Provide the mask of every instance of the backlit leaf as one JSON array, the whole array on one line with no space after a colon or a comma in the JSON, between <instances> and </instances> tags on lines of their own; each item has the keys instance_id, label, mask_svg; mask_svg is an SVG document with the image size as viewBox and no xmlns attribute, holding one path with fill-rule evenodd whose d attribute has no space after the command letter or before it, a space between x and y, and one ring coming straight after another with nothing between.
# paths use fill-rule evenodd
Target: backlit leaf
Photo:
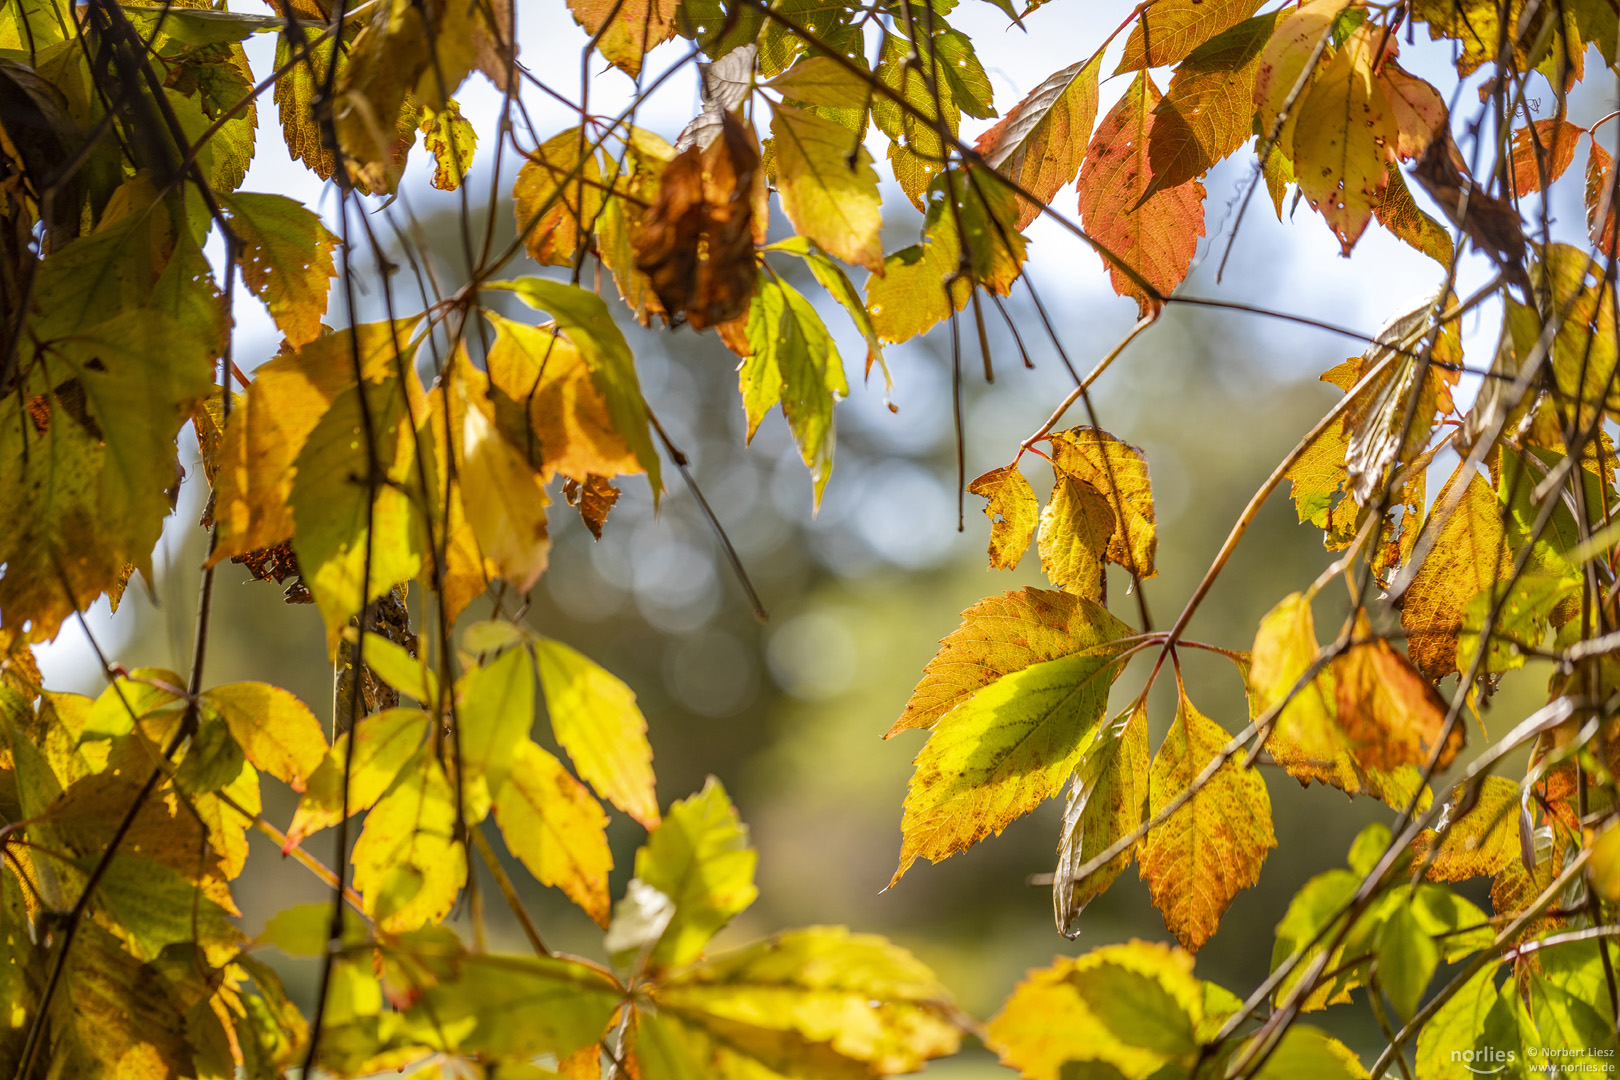
<instances>
[{"instance_id":1,"label":"backlit leaf","mask_svg":"<svg viewBox=\"0 0 1620 1080\"><path fill-rule=\"evenodd\" d=\"M1519 817L1520 793L1518 784L1501 777L1484 776L1475 799L1465 799L1465 788L1459 787L1455 792L1437 829L1424 831L1415 844L1414 854L1422 861L1434 854L1427 871L1428 880L1449 882L1496 874L1519 857ZM1434 848L1437 835L1440 840L1438 850Z\"/></svg>"},{"instance_id":2,"label":"backlit leaf","mask_svg":"<svg viewBox=\"0 0 1620 1080\"><path fill-rule=\"evenodd\" d=\"M1298 120L1293 129L1290 153L1301 192L1338 235L1343 253L1348 254L1365 228L1388 182L1387 162L1392 161L1400 130L1380 80L1374 77L1373 66L1383 29L1364 23L1317 74L1298 104Z\"/></svg>"},{"instance_id":3,"label":"backlit leaf","mask_svg":"<svg viewBox=\"0 0 1620 1080\"><path fill-rule=\"evenodd\" d=\"M1066 1061L1094 1062L1117 1069L1120 1075L1142 1080L1164 1067L1189 1067L1198 1053L1194 1032L1204 1019L1205 988L1192 975L1192 955L1164 944L1132 941L1096 949L1078 958L1061 958L1049 968L1031 970L988 1025L986 1043L1006 1065L1030 1080L1057 1080Z\"/></svg>"},{"instance_id":4,"label":"backlit leaf","mask_svg":"<svg viewBox=\"0 0 1620 1080\"><path fill-rule=\"evenodd\" d=\"M606 877L613 864L604 831L608 818L586 789L549 753L524 737L509 754L505 782L494 791L493 812L509 849L541 883L557 887L605 929L610 911Z\"/></svg>"},{"instance_id":5,"label":"backlit leaf","mask_svg":"<svg viewBox=\"0 0 1620 1080\"><path fill-rule=\"evenodd\" d=\"M513 648L484 666L475 668L462 677L457 686L457 721L460 725L459 760L468 777L485 777L491 796L499 792L512 765L512 754L529 735L535 714L534 670L527 651Z\"/></svg>"},{"instance_id":6,"label":"backlit leaf","mask_svg":"<svg viewBox=\"0 0 1620 1080\"><path fill-rule=\"evenodd\" d=\"M420 752L407 764L389 792L371 809L351 855L354 888L361 894L365 910L384 932L399 933L442 920L452 907L466 876L465 848L452 837L457 818L454 794L438 761L430 752Z\"/></svg>"},{"instance_id":7,"label":"backlit leaf","mask_svg":"<svg viewBox=\"0 0 1620 1080\"><path fill-rule=\"evenodd\" d=\"M1512 138L1511 176L1514 190L1521 196L1537 192L1543 188L1543 167L1547 184L1556 181L1572 162L1584 130L1559 117L1536 121L1533 125L1515 128Z\"/></svg>"},{"instance_id":8,"label":"backlit leaf","mask_svg":"<svg viewBox=\"0 0 1620 1080\"><path fill-rule=\"evenodd\" d=\"M1042 569L1050 582L1076 595L1101 603L1106 601L1105 557L1110 538L1116 530L1114 513L1106 497L1090 485L1059 471L1048 506L1041 512L1039 541Z\"/></svg>"},{"instance_id":9,"label":"backlit leaf","mask_svg":"<svg viewBox=\"0 0 1620 1080\"><path fill-rule=\"evenodd\" d=\"M747 845L748 835L720 782L711 776L700 793L674 803L635 858L635 878L669 897L675 904L674 914L651 953L649 963L653 969L675 970L698 958L710 938L733 917L751 904L759 892L753 882L757 853Z\"/></svg>"},{"instance_id":10,"label":"backlit leaf","mask_svg":"<svg viewBox=\"0 0 1620 1080\"><path fill-rule=\"evenodd\" d=\"M499 431L482 374L458 357L450 382L451 392L458 395L462 425L458 476L466 519L484 557L494 563L503 578L521 592L529 592L549 564L551 547L546 510L550 501L541 475L531 467L528 458Z\"/></svg>"},{"instance_id":11,"label":"backlit leaf","mask_svg":"<svg viewBox=\"0 0 1620 1080\"><path fill-rule=\"evenodd\" d=\"M1059 931L1069 937L1079 934L1078 917L1088 903L1103 892L1126 867L1136 851L1129 848L1085 880L1074 880L1081 866L1142 825L1148 802L1149 761L1146 710L1140 705L1099 729L1074 775L1064 813L1054 884L1054 913Z\"/></svg>"},{"instance_id":12,"label":"backlit leaf","mask_svg":"<svg viewBox=\"0 0 1620 1080\"><path fill-rule=\"evenodd\" d=\"M1203 176L1212 166L1243 145L1252 134L1254 84L1264 48L1274 28L1277 16L1269 14L1243 20L1200 46L1178 66L1162 100L1155 106L1148 158L1152 172L1149 195Z\"/></svg>"},{"instance_id":13,"label":"backlit leaf","mask_svg":"<svg viewBox=\"0 0 1620 1080\"><path fill-rule=\"evenodd\" d=\"M1049 202L1063 186L1074 180L1080 170L1083 153L1095 122L1098 104L1100 56L1071 65L1047 78L976 141L975 148L989 165L1044 202ZM1039 205L1019 197L1016 227L1022 229L1042 213Z\"/></svg>"},{"instance_id":14,"label":"backlit leaf","mask_svg":"<svg viewBox=\"0 0 1620 1080\"><path fill-rule=\"evenodd\" d=\"M883 1076L919 1070L928 1059L955 1053L962 1035L948 993L929 970L906 951L874 935L853 934L841 927L818 927L788 932L714 957L659 984L652 997L660 1015L676 1017L684 1024L707 1031L718 1045L729 1044L747 1057L750 1045L771 1044L764 1032L792 1033L843 1058L842 1069L815 1072L815 1076L856 1074L857 1063L865 1063L872 1075Z\"/></svg>"},{"instance_id":15,"label":"backlit leaf","mask_svg":"<svg viewBox=\"0 0 1620 1080\"><path fill-rule=\"evenodd\" d=\"M991 520L991 537L989 547L989 561L992 568L1014 569L1030 543L1037 525L1038 503L1032 487L1015 464L991 470L972 481L966 490L970 493L983 496L989 501L983 512Z\"/></svg>"},{"instance_id":16,"label":"backlit leaf","mask_svg":"<svg viewBox=\"0 0 1620 1080\"><path fill-rule=\"evenodd\" d=\"M541 264L570 265L603 209L603 197L601 167L588 134L575 127L550 138L530 152L512 189L518 230L531 257Z\"/></svg>"},{"instance_id":17,"label":"backlit leaf","mask_svg":"<svg viewBox=\"0 0 1620 1080\"><path fill-rule=\"evenodd\" d=\"M933 721L929 740L917 757L905 804L900 862L891 885L921 856L935 863L996 833L1061 790L1101 720L1128 628L1094 602L1055 593L1027 589L1023 595L983 602L964 614L965 627L950 638L925 674L901 723L913 727ZM1001 635L1009 630L1018 635L1038 633L1053 655L1042 657L1027 646L1003 646ZM947 654L974 663L967 680L957 672ZM1014 622L969 627L1005 613L1014 615Z\"/></svg>"},{"instance_id":18,"label":"backlit leaf","mask_svg":"<svg viewBox=\"0 0 1620 1080\"><path fill-rule=\"evenodd\" d=\"M339 241L310 209L283 195L243 193L222 196L221 201L229 214L232 229L241 245L237 253L245 285L265 303L288 343L296 349L319 338L331 279L336 274L333 253Z\"/></svg>"},{"instance_id":19,"label":"backlit leaf","mask_svg":"<svg viewBox=\"0 0 1620 1080\"><path fill-rule=\"evenodd\" d=\"M1369 770L1393 770L1405 765L1426 766L1443 728L1447 705L1432 685L1382 638L1369 643L1353 645L1333 663L1338 723L1351 743L1351 754ZM1437 770L1448 769L1463 745L1463 728L1457 723L1437 760Z\"/></svg>"},{"instance_id":20,"label":"backlit leaf","mask_svg":"<svg viewBox=\"0 0 1620 1080\"><path fill-rule=\"evenodd\" d=\"M1396 904L1385 923L1377 945L1377 969L1379 983L1395 1007L1396 1014L1404 1021L1409 1021L1415 1012L1439 962L1439 949L1433 940L1420 926L1409 908Z\"/></svg>"},{"instance_id":21,"label":"backlit leaf","mask_svg":"<svg viewBox=\"0 0 1620 1080\"><path fill-rule=\"evenodd\" d=\"M563 335L572 342L590 370L594 384L602 396L617 433L628 444L648 476L655 498L661 489L659 462L648 432L647 413L629 346L600 297L579 287L540 278L528 277L509 282L490 283L490 287L510 289L531 306L551 313Z\"/></svg>"},{"instance_id":22,"label":"backlit leaf","mask_svg":"<svg viewBox=\"0 0 1620 1080\"><path fill-rule=\"evenodd\" d=\"M1169 928L1188 951L1197 952L1214 933L1226 909L1239 891L1255 884L1268 849L1276 846L1269 795L1259 772L1243 769L1240 761L1230 758L1189 801L1145 837L1138 858L1139 870ZM1231 738L1221 726L1196 711L1182 690L1176 720L1160 746L1151 768L1149 813L1156 816L1186 789Z\"/></svg>"},{"instance_id":23,"label":"backlit leaf","mask_svg":"<svg viewBox=\"0 0 1620 1080\"><path fill-rule=\"evenodd\" d=\"M296 791L303 791L307 781L323 763L328 748L318 720L300 700L288 691L262 683L244 682L217 687L203 693L201 700L207 706L219 712L249 761L259 769L285 782Z\"/></svg>"},{"instance_id":24,"label":"backlit leaf","mask_svg":"<svg viewBox=\"0 0 1620 1080\"><path fill-rule=\"evenodd\" d=\"M649 829L657 828L660 820L652 766L652 752L646 737L647 724L628 685L564 643L542 638L534 641L534 652L554 736L569 755L578 774L604 798Z\"/></svg>"},{"instance_id":25,"label":"backlit leaf","mask_svg":"<svg viewBox=\"0 0 1620 1080\"><path fill-rule=\"evenodd\" d=\"M403 766L415 755L431 726L430 714L416 709L396 708L361 717L351 731L340 735L310 779L287 831L287 851L314 832L335 824L342 818L345 760L349 761L348 811L351 815L370 809L388 789ZM347 743L353 739L352 761Z\"/></svg>"},{"instance_id":26,"label":"backlit leaf","mask_svg":"<svg viewBox=\"0 0 1620 1080\"><path fill-rule=\"evenodd\" d=\"M1049 435L1054 466L1069 476L1091 486L1105 498L1114 516L1112 533L1108 537L1107 558L1140 579L1154 577L1157 533L1149 468L1143 450L1096 428L1074 428Z\"/></svg>"},{"instance_id":27,"label":"backlit leaf","mask_svg":"<svg viewBox=\"0 0 1620 1080\"><path fill-rule=\"evenodd\" d=\"M478 141L476 131L462 114L458 105L452 98L441 112L425 106L420 126L424 139L424 146L435 158L435 169L431 182L436 189L449 191L458 189L470 170Z\"/></svg>"},{"instance_id":28,"label":"backlit leaf","mask_svg":"<svg viewBox=\"0 0 1620 1080\"><path fill-rule=\"evenodd\" d=\"M843 125L802 110L779 105L773 110L772 131L776 165L776 182L784 211L798 232L834 255L879 274L883 273L883 259L877 178L869 152L852 142L851 133Z\"/></svg>"},{"instance_id":29,"label":"backlit leaf","mask_svg":"<svg viewBox=\"0 0 1620 1080\"><path fill-rule=\"evenodd\" d=\"M569 8L577 22L591 35L601 34L596 47L606 59L632 77L640 73L646 52L674 36L677 0L627 0L621 3L614 0L569 0Z\"/></svg>"},{"instance_id":30,"label":"backlit leaf","mask_svg":"<svg viewBox=\"0 0 1620 1080\"><path fill-rule=\"evenodd\" d=\"M1204 186L1195 180L1148 195L1154 177L1149 148L1160 94L1145 70L1139 74L1098 127L1087 150L1077 185L1082 226L1108 251L1103 256L1116 294L1135 298L1144 314L1159 303L1138 284L1133 272L1161 295L1172 293L1187 274L1200 237L1204 235Z\"/></svg>"},{"instance_id":31,"label":"backlit leaf","mask_svg":"<svg viewBox=\"0 0 1620 1080\"><path fill-rule=\"evenodd\" d=\"M563 1057L600 1039L622 999L622 990L609 974L585 962L547 957L467 954L452 958L457 977L428 988L409 1013L414 1028L426 1042L450 1051L523 1061L545 1053Z\"/></svg>"},{"instance_id":32,"label":"backlit leaf","mask_svg":"<svg viewBox=\"0 0 1620 1080\"><path fill-rule=\"evenodd\" d=\"M1258 0L1157 0L1143 11L1126 43L1124 54L1116 73L1173 64L1192 53L1198 46L1252 14L1259 5Z\"/></svg>"},{"instance_id":33,"label":"backlit leaf","mask_svg":"<svg viewBox=\"0 0 1620 1080\"><path fill-rule=\"evenodd\" d=\"M1496 499L1487 481L1476 472L1463 472L1466 463L1449 478L1434 505L1444 507L1458 484L1465 488L1454 512L1440 529L1429 557L1419 568L1405 594L1401 612L1401 623L1407 634L1408 652L1417 667L1430 679L1439 679L1457 670L1458 635L1463 628L1465 606L1474 596L1511 572L1513 559L1506 547Z\"/></svg>"}]
</instances>

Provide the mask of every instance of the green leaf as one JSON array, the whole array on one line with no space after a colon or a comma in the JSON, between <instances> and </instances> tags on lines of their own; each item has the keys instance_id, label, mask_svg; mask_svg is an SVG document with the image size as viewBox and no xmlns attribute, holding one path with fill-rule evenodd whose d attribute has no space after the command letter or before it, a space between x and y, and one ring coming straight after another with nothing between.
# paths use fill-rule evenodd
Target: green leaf
<instances>
[{"instance_id":1,"label":"green leaf","mask_svg":"<svg viewBox=\"0 0 1620 1080\"><path fill-rule=\"evenodd\" d=\"M708 940L733 917L751 904L759 892L752 881L758 856L747 844L747 833L720 782L711 776L700 793L675 803L635 856L635 878L669 897L675 904L675 912L649 957L652 970L679 969L697 958Z\"/></svg>"},{"instance_id":2,"label":"green leaf","mask_svg":"<svg viewBox=\"0 0 1620 1080\"><path fill-rule=\"evenodd\" d=\"M739 370L739 385L745 409L750 440L769 409L780 403L802 458L811 471L817 505L831 474L834 443L834 405L849 392L841 357L818 312L795 288L763 269L746 318L747 353Z\"/></svg>"},{"instance_id":3,"label":"green leaf","mask_svg":"<svg viewBox=\"0 0 1620 1080\"><path fill-rule=\"evenodd\" d=\"M245 754L232 736L228 724L220 714L213 710L203 710L199 720L198 728L176 770L175 779L178 786L192 794L204 794L216 791L237 779L245 763Z\"/></svg>"},{"instance_id":4,"label":"green leaf","mask_svg":"<svg viewBox=\"0 0 1620 1080\"><path fill-rule=\"evenodd\" d=\"M974 282L1002 296L1008 295L1026 257L1026 242L1017 229L1017 198L1005 184L969 170L957 169L933 178L927 189L923 242L887 256L883 275L868 278L866 308L881 341L896 343L911 339L966 306ZM968 275L962 277L964 248Z\"/></svg>"},{"instance_id":5,"label":"green leaf","mask_svg":"<svg viewBox=\"0 0 1620 1080\"><path fill-rule=\"evenodd\" d=\"M807 238L795 236L773 244L763 250L781 251L796 255L803 259L817 281L847 313L867 345L865 373L869 377L874 362L882 367L886 389L892 389L892 380L882 352L882 347L862 299L847 275L837 263L817 250Z\"/></svg>"},{"instance_id":6,"label":"green leaf","mask_svg":"<svg viewBox=\"0 0 1620 1080\"><path fill-rule=\"evenodd\" d=\"M1402 1021L1409 1021L1415 1013L1440 959L1439 948L1407 905L1396 903L1383 925L1376 949L1378 981Z\"/></svg>"},{"instance_id":7,"label":"green leaf","mask_svg":"<svg viewBox=\"0 0 1620 1080\"><path fill-rule=\"evenodd\" d=\"M661 491L659 462L648 432L647 414L629 347L600 296L577 287L532 276L513 281L488 283L485 287L511 290L532 307L549 312L589 365L594 383L606 402L616 430L630 445L648 475L656 502Z\"/></svg>"},{"instance_id":8,"label":"green leaf","mask_svg":"<svg viewBox=\"0 0 1620 1080\"><path fill-rule=\"evenodd\" d=\"M150 38L157 33L171 41L193 48L240 42L255 34L279 32L287 27L286 20L275 16L240 13L217 10L154 6L120 5L122 11L143 38Z\"/></svg>"},{"instance_id":9,"label":"green leaf","mask_svg":"<svg viewBox=\"0 0 1620 1080\"><path fill-rule=\"evenodd\" d=\"M766 88L780 92L786 99L806 105L840 109L866 109L874 94L867 82L832 59L824 56L809 56L801 60L787 71L764 84Z\"/></svg>"},{"instance_id":10,"label":"green leaf","mask_svg":"<svg viewBox=\"0 0 1620 1080\"><path fill-rule=\"evenodd\" d=\"M964 614L964 628L946 642L946 650L965 659L989 651L993 661L966 674L968 679L985 682L951 685L925 677L907 710L910 716L921 698L945 690L958 702L936 720L929 740L917 757L905 804L900 860L891 887L919 856L937 862L999 831L1056 793L1075 768L1104 711L1128 628L1100 606L1081 598L1028 589L1023 595L983 602ZM1049 657L997 647L1000 635L1021 636L1035 622L1051 628L1043 645L1055 654ZM987 618L999 620L1002 609L1026 625L969 626Z\"/></svg>"},{"instance_id":11,"label":"green leaf","mask_svg":"<svg viewBox=\"0 0 1620 1080\"><path fill-rule=\"evenodd\" d=\"M1495 981L1498 964L1488 963L1463 984L1460 990L1438 1009L1418 1032L1415 1056L1416 1074L1424 1080L1467 1080L1478 1075L1469 1065L1476 1063L1482 1068L1495 1068L1501 1060L1474 1059L1476 1042L1486 1030L1488 1020L1500 1001Z\"/></svg>"},{"instance_id":12,"label":"green leaf","mask_svg":"<svg viewBox=\"0 0 1620 1080\"><path fill-rule=\"evenodd\" d=\"M332 919L332 907L329 901L297 905L280 911L267 920L263 929L252 941L255 946L273 946L292 956L317 956L326 954ZM343 912L345 945L358 944L366 939L365 928L357 913L345 905Z\"/></svg>"},{"instance_id":13,"label":"green leaf","mask_svg":"<svg viewBox=\"0 0 1620 1080\"><path fill-rule=\"evenodd\" d=\"M646 720L636 704L634 692L619 679L568 645L541 637L532 644L554 737L571 759L578 774L600 795L648 829L656 828L660 821Z\"/></svg>"},{"instance_id":14,"label":"green leaf","mask_svg":"<svg viewBox=\"0 0 1620 1080\"><path fill-rule=\"evenodd\" d=\"M525 1061L543 1053L563 1057L600 1039L622 1001L623 991L605 972L582 962L540 957L465 954L454 958L454 976L428 989L406 1018L424 1044L462 1054L482 1054L491 1058Z\"/></svg>"},{"instance_id":15,"label":"green leaf","mask_svg":"<svg viewBox=\"0 0 1620 1080\"><path fill-rule=\"evenodd\" d=\"M216 710L228 726L231 735L255 767L276 777L300 792L325 759L328 748L318 720L298 698L286 690L263 683L245 682L218 687L203 693L200 700L207 707Z\"/></svg>"},{"instance_id":16,"label":"green leaf","mask_svg":"<svg viewBox=\"0 0 1620 1080\"><path fill-rule=\"evenodd\" d=\"M614 864L604 831L608 817L582 784L571 776L555 757L525 737L509 752L507 777L495 791L492 808L508 848L543 885L556 886L605 929L609 920L608 872Z\"/></svg>"},{"instance_id":17,"label":"green leaf","mask_svg":"<svg viewBox=\"0 0 1620 1080\"><path fill-rule=\"evenodd\" d=\"M1364 1080L1369 1075L1353 1051L1338 1040L1311 1025L1295 1024L1287 1029L1265 1063L1254 1075L1257 1080Z\"/></svg>"}]
</instances>

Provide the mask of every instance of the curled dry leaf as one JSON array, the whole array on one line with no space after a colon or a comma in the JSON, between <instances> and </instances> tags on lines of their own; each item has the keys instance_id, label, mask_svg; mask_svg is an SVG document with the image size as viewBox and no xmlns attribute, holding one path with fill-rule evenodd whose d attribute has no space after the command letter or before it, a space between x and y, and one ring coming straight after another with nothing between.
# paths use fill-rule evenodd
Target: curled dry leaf
<instances>
[{"instance_id":1,"label":"curled dry leaf","mask_svg":"<svg viewBox=\"0 0 1620 1080\"><path fill-rule=\"evenodd\" d=\"M760 164L758 147L750 128L727 112L722 119L722 134L705 149L695 145L679 153L663 171L657 197L632 239L636 268L647 275L671 325L687 321L697 330L735 319L746 311L756 283L754 240L754 188Z\"/></svg>"}]
</instances>

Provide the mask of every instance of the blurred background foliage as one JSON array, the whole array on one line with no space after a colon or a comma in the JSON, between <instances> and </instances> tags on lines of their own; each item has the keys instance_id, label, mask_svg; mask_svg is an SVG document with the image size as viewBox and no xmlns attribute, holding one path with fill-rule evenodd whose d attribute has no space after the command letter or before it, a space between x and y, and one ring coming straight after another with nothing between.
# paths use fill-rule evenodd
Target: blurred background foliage
<instances>
[{"instance_id":1,"label":"blurred background foliage","mask_svg":"<svg viewBox=\"0 0 1620 1080\"><path fill-rule=\"evenodd\" d=\"M1062 801L1054 800L989 841L880 893L896 866L901 802L922 732L881 740L957 613L986 594L1044 583L1034 550L1014 573L986 570L983 501L968 495L959 533L949 326L888 352L892 392L877 369L861 383L858 346L841 311L824 311L850 366L852 396L839 407L836 467L819 513L813 513L810 481L779 412L773 413L746 447L733 357L713 335L641 329L618 304L648 398L733 542L771 617L759 623L696 502L673 470L657 515L645 484L628 481L598 543L555 492L552 564L528 600L527 622L583 651L630 683L648 717L662 803L722 778L759 848L759 901L721 934L720 946L791 925L839 923L888 935L933 966L970 1014L986 1019L1028 968L1133 937L1172 940L1133 870L1086 910L1080 939L1068 942L1053 930L1049 890L1026 879L1052 869ZM1316 376L1358 350L1354 341L1241 313L1174 307L1100 381L1091 397L1101 426L1147 451L1159 521L1158 575L1145 586L1155 627L1170 625L1257 485L1339 395ZM1389 814L1382 804L1309 788L1266 766L1278 838L1257 887L1240 894L1198 961L1198 975L1245 994L1269 972L1273 930L1294 892L1311 876L1341 864L1358 829ZM970 323L962 329L966 476L1006 463L1075 382L1022 286L1006 304L1012 327L987 309L997 380L986 385ZM283 604L280 589L227 564L216 593L207 683L259 678L287 687L329 718L333 683L314 609ZM195 528L205 491L195 450L148 589L133 587L115 618L92 618L100 644L121 665L186 666L205 533ZM1192 639L1247 649L1259 618L1285 593L1306 586L1330 561L1317 531L1298 523L1285 489L1271 498L1189 630ZM1100 264L1039 257L1034 274L1069 360L1082 373L1131 326L1132 304L1094 287ZM1320 309L1336 278L1305 277L1293 234L1319 222L1279 223L1258 203L1246 223L1222 294ZM255 847L236 894L250 933L273 911L328 895L308 874L288 873L273 845L253 833ZM1248 720L1240 679L1227 659L1184 649L1188 689L1202 711L1235 732ZM601 933L560 895L543 889L512 863L513 877L554 947L597 956ZM524 949L523 937L480 866L457 917L464 927L480 907L492 948ZM1389 292L1430 276L1421 257L1371 237L1353 266L1335 261L1329 272L1342 278L1401 263ZM441 198L419 226L445 281L460 273L459 214ZM48 685L96 694L102 682L87 650L64 641L43 657ZM1312 1018L1365 1053L1382 1044L1367 1010L1343 1007ZM1546 673L1533 663L1495 701L1507 717L1533 710ZM621 894L641 829L616 814L612 893ZM886 198L888 248L911 242L919 221L900 198ZM981 1050L930 1069L951 1076L1007 1075ZM1174 715L1173 681L1161 680L1149 705L1155 745ZM309 1007L316 964L282 958L289 989ZM1111 568L1110 607L1133 625L1139 616L1123 572ZM1320 316L1371 329L1365 299L1327 304ZM1348 607L1337 584L1318 602L1318 626L1336 625ZM1147 666L1132 667L1114 687L1115 710L1138 692ZM286 792L266 790L266 817L284 825L294 809ZM1052 475L1039 456L1025 455L1024 470L1043 497ZM1239 190L1245 176L1225 165L1209 181L1212 193ZM1198 265L1186 291L1214 295L1214 265ZM370 289L357 319L381 318L381 290ZM801 265L784 258L776 268L803 288ZM510 235L511 207L499 205L495 220ZM1430 490L1456 463L1442 454ZM1484 905L1482 879L1461 892ZM410 305L411 274L393 278ZM1598 115L1596 95L1570 111ZM1088 422L1077 404L1061 426ZM528 263L512 273L556 273ZM486 597L464 619L487 616Z\"/></svg>"}]
</instances>

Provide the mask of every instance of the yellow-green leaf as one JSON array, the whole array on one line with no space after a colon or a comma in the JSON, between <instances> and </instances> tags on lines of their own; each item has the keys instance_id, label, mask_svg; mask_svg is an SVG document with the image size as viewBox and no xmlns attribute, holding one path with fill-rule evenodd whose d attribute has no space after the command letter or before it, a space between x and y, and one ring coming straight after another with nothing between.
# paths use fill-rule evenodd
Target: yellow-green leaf
<instances>
[{"instance_id":1,"label":"yellow-green leaf","mask_svg":"<svg viewBox=\"0 0 1620 1080\"><path fill-rule=\"evenodd\" d=\"M389 933L405 932L442 919L449 912L466 877L465 849L452 838L457 818L453 791L436 757L424 747L402 771L392 788L370 811L352 853L354 887L361 895L366 913L374 917L380 930Z\"/></svg>"},{"instance_id":2,"label":"yellow-green leaf","mask_svg":"<svg viewBox=\"0 0 1620 1080\"><path fill-rule=\"evenodd\" d=\"M576 772L600 795L648 829L656 828L660 821L646 720L636 704L634 692L614 675L562 642L541 638L534 641L534 653L554 737L573 762Z\"/></svg>"},{"instance_id":3,"label":"yellow-green leaf","mask_svg":"<svg viewBox=\"0 0 1620 1080\"><path fill-rule=\"evenodd\" d=\"M947 642L936 663L948 653L979 659L989 654L996 666L980 665L964 680L942 663L938 679L931 670L912 697L956 698L938 711L929 740L917 757L905 804L899 865L891 885L921 856L935 863L996 833L1061 790L1102 717L1109 689L1122 667L1117 662L1129 629L1096 603L1063 594L1027 589L1023 595L992 603L991 611L1014 613L1014 624L961 630ZM1045 640L1055 655L1038 658L1028 646L1005 648L1002 635L1059 631ZM967 623L982 617L979 606L964 614Z\"/></svg>"},{"instance_id":4,"label":"yellow-green leaf","mask_svg":"<svg viewBox=\"0 0 1620 1080\"><path fill-rule=\"evenodd\" d=\"M803 110L777 105L773 111L772 130L778 188L784 212L799 232L833 255L879 274L883 272L880 204L877 177L869 154L844 125Z\"/></svg>"},{"instance_id":5,"label":"yellow-green leaf","mask_svg":"<svg viewBox=\"0 0 1620 1080\"><path fill-rule=\"evenodd\" d=\"M709 939L733 917L752 903L758 892L753 879L758 854L747 845L748 835L720 782L711 776L700 793L675 803L635 856L635 879L671 898L675 911L650 955L651 968L668 970L679 968L698 958Z\"/></svg>"},{"instance_id":6,"label":"yellow-green leaf","mask_svg":"<svg viewBox=\"0 0 1620 1080\"><path fill-rule=\"evenodd\" d=\"M1139 844L1127 849L1084 880L1075 877L1082 866L1143 824L1148 803L1150 771L1145 703L1139 704L1100 729L1073 776L1065 808L1053 886L1054 915L1059 932L1071 938L1079 934L1078 919L1087 904L1107 889L1129 863Z\"/></svg>"},{"instance_id":7,"label":"yellow-green leaf","mask_svg":"<svg viewBox=\"0 0 1620 1080\"><path fill-rule=\"evenodd\" d=\"M534 673L528 653L520 648L504 653L487 665L473 669L463 676L457 686L457 719L460 729L459 748L461 764L468 777L485 777L491 796L498 793L512 765L512 753L528 736L533 724L535 706Z\"/></svg>"},{"instance_id":8,"label":"yellow-green leaf","mask_svg":"<svg viewBox=\"0 0 1620 1080\"><path fill-rule=\"evenodd\" d=\"M1144 451L1096 428L1075 428L1049 435L1054 466L1071 477L1089 485L1104 497L1115 518L1108 539L1107 557L1142 580L1154 576L1157 535L1151 481Z\"/></svg>"},{"instance_id":9,"label":"yellow-green leaf","mask_svg":"<svg viewBox=\"0 0 1620 1080\"><path fill-rule=\"evenodd\" d=\"M289 851L311 833L338 823L343 814L343 779L347 759L349 773L348 810L351 815L370 809L387 790L407 761L417 752L431 725L430 714L417 709L395 708L360 718L354 729L339 736L311 778L288 828L285 849ZM348 742L354 740L351 761Z\"/></svg>"},{"instance_id":10,"label":"yellow-green leaf","mask_svg":"<svg viewBox=\"0 0 1620 1080\"><path fill-rule=\"evenodd\" d=\"M476 131L462 114L458 104L453 99L446 101L444 110L436 110L424 105L420 127L424 137L424 146L434 157L436 163L431 185L440 190L451 191L459 188L470 170L478 140Z\"/></svg>"}]
</instances>

